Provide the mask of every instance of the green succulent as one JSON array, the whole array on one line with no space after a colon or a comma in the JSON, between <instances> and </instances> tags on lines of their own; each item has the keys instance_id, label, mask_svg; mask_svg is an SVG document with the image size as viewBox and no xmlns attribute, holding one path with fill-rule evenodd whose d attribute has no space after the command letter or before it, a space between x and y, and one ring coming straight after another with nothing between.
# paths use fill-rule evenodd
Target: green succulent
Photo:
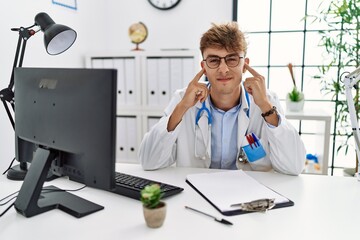
<instances>
[{"instance_id":1,"label":"green succulent","mask_svg":"<svg viewBox=\"0 0 360 240\"><path fill-rule=\"evenodd\" d=\"M288 93L288 95L289 99L294 102L298 102L302 100L303 100L303 94L299 91L298 90L296 86L295 85L290 93Z\"/></svg>"},{"instance_id":2,"label":"green succulent","mask_svg":"<svg viewBox=\"0 0 360 240\"><path fill-rule=\"evenodd\" d=\"M140 199L144 206L151 209L156 208L157 208L161 201L161 199L163 195L163 193L161 189L159 184L153 184L145 186L146 187L141 190L141 199Z\"/></svg>"}]
</instances>

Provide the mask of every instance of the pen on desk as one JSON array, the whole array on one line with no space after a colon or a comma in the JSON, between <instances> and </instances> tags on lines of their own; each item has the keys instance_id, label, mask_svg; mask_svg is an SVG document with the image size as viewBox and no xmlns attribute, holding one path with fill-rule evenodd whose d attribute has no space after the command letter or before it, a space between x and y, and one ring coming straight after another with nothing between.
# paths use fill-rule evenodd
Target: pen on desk
<instances>
[{"instance_id":1,"label":"pen on desk","mask_svg":"<svg viewBox=\"0 0 360 240\"><path fill-rule=\"evenodd\" d=\"M191 210L202 214L208 216L212 218L216 221L227 225L233 225L233 223L228 221L224 219L219 219L214 216L211 215L196 209L192 208L188 206L185 206L185 208Z\"/></svg>"}]
</instances>

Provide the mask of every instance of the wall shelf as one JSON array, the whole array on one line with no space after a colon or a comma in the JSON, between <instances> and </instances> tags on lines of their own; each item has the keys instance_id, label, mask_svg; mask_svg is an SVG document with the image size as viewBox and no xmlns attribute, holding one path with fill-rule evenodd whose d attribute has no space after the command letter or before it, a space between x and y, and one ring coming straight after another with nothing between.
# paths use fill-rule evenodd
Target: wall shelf
<instances>
[{"instance_id":1,"label":"wall shelf","mask_svg":"<svg viewBox=\"0 0 360 240\"><path fill-rule=\"evenodd\" d=\"M198 50L160 50L156 51L127 51L116 53L86 56L86 68L106 68L117 69L118 78L117 87L117 131L116 162L138 163L138 149L144 135L158 120L163 115L163 111L171 99L173 92L177 89L185 87L193 78L200 68L200 54Z\"/></svg>"}]
</instances>

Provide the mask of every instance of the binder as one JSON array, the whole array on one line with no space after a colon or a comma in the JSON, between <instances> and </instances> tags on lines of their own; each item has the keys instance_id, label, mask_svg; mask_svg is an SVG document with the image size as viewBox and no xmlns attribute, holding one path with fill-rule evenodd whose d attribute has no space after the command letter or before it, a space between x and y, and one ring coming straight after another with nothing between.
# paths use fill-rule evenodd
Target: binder
<instances>
[{"instance_id":1,"label":"binder","mask_svg":"<svg viewBox=\"0 0 360 240\"><path fill-rule=\"evenodd\" d=\"M127 162L137 163L138 162L137 158L138 146L137 135L138 137L137 126L137 119L136 117L128 116L129 117L125 117L126 121L125 125L126 127L126 146Z\"/></svg>"},{"instance_id":2,"label":"binder","mask_svg":"<svg viewBox=\"0 0 360 240\"><path fill-rule=\"evenodd\" d=\"M182 75L183 70L182 63L182 59L180 58L171 58L170 61L170 98L174 92L178 89L180 89L184 87L183 80L183 73Z\"/></svg>"},{"instance_id":3,"label":"binder","mask_svg":"<svg viewBox=\"0 0 360 240\"><path fill-rule=\"evenodd\" d=\"M126 149L127 147L127 132L126 121L126 117L117 117L116 136L116 161L119 162L125 162L128 157Z\"/></svg>"},{"instance_id":4,"label":"binder","mask_svg":"<svg viewBox=\"0 0 360 240\"><path fill-rule=\"evenodd\" d=\"M104 58L103 61L103 68L108 69L113 69L114 67L113 59L111 58Z\"/></svg>"},{"instance_id":5,"label":"binder","mask_svg":"<svg viewBox=\"0 0 360 240\"><path fill-rule=\"evenodd\" d=\"M158 106L159 102L158 93L158 59L156 58L148 58L147 61L147 102L149 106Z\"/></svg>"},{"instance_id":6,"label":"binder","mask_svg":"<svg viewBox=\"0 0 360 240\"><path fill-rule=\"evenodd\" d=\"M183 60L183 65L182 63L183 71L183 80L182 84L184 88L185 87L188 86L189 82L194 78L196 74L195 69L194 62L194 58L190 57L184 57Z\"/></svg>"},{"instance_id":7,"label":"binder","mask_svg":"<svg viewBox=\"0 0 360 240\"><path fill-rule=\"evenodd\" d=\"M137 104L136 99L136 95L141 93L137 93L138 89L136 89L136 84L135 65L135 59L133 58L125 58L125 77L126 99L126 104L131 105L135 105Z\"/></svg>"},{"instance_id":8,"label":"binder","mask_svg":"<svg viewBox=\"0 0 360 240\"><path fill-rule=\"evenodd\" d=\"M284 207L293 206L294 202L280 194L267 187L248 175L243 170L229 170L231 171L226 171L211 173L190 174L186 178L186 182L197 192L222 214L228 216L249 213L249 211L245 211L236 206L230 206L234 204L246 203L262 199L275 199L275 205L272 209Z\"/></svg>"},{"instance_id":9,"label":"binder","mask_svg":"<svg viewBox=\"0 0 360 240\"><path fill-rule=\"evenodd\" d=\"M118 58L116 59L114 59L114 68L117 69L117 106L126 105L126 97L125 76L125 72L124 59Z\"/></svg>"},{"instance_id":10,"label":"binder","mask_svg":"<svg viewBox=\"0 0 360 240\"><path fill-rule=\"evenodd\" d=\"M168 58L160 58L158 62L159 70L158 85L157 83L158 89L159 103L161 106L165 106L169 103L170 99L170 59Z\"/></svg>"}]
</instances>

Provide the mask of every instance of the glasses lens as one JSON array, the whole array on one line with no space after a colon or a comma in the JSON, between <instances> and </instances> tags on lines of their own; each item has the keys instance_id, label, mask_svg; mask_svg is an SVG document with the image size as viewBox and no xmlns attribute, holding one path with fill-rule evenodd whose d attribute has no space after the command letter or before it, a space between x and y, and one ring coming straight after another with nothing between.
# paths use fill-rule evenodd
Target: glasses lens
<instances>
[{"instance_id":1,"label":"glasses lens","mask_svg":"<svg viewBox=\"0 0 360 240\"><path fill-rule=\"evenodd\" d=\"M234 67L238 66L238 65L240 61L240 57L236 55L231 55L233 56L227 56L225 57L225 61L228 67Z\"/></svg>"},{"instance_id":2,"label":"glasses lens","mask_svg":"<svg viewBox=\"0 0 360 240\"><path fill-rule=\"evenodd\" d=\"M228 67L234 67L238 66L239 63L241 58L244 58L237 55L228 55L230 56L223 57L213 56L209 57L203 61L206 61L207 66L212 69L217 68L219 67L221 63L221 59L224 58L225 62Z\"/></svg>"},{"instance_id":3,"label":"glasses lens","mask_svg":"<svg viewBox=\"0 0 360 240\"><path fill-rule=\"evenodd\" d=\"M219 57L208 57L206 60L206 62L209 68L215 68L219 67L221 60Z\"/></svg>"}]
</instances>

